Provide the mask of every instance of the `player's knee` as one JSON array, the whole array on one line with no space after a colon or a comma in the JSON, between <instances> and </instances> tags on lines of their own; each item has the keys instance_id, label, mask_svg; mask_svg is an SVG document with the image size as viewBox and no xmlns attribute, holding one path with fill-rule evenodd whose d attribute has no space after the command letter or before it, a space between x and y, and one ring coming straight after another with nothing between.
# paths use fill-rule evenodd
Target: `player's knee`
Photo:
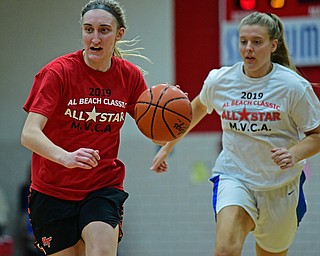
<instances>
[{"instance_id":1,"label":"player's knee","mask_svg":"<svg viewBox=\"0 0 320 256\"><path fill-rule=\"evenodd\" d=\"M85 247L86 245L86 255L105 256L112 256L116 255L117 248L117 244L118 243L114 242L111 243L107 241L101 242L101 240L93 240L95 241L90 241L86 242Z\"/></svg>"},{"instance_id":2,"label":"player's knee","mask_svg":"<svg viewBox=\"0 0 320 256\"><path fill-rule=\"evenodd\" d=\"M240 256L241 254L242 249L242 245L241 243L231 242L229 243L225 243L216 245L216 247L214 251L214 256Z\"/></svg>"},{"instance_id":3,"label":"player's knee","mask_svg":"<svg viewBox=\"0 0 320 256\"><path fill-rule=\"evenodd\" d=\"M102 245L98 245L100 246L92 247L87 249L87 255L105 256L111 256L115 255L114 248L109 247L111 246Z\"/></svg>"}]
</instances>

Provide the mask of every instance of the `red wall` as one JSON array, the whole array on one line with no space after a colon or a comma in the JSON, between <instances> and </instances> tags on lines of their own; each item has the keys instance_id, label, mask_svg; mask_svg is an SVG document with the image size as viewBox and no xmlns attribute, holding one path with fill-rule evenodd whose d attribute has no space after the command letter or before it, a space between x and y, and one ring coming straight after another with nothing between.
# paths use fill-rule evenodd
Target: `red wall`
<instances>
[{"instance_id":1,"label":"red wall","mask_svg":"<svg viewBox=\"0 0 320 256\"><path fill-rule=\"evenodd\" d=\"M299 67L298 69L301 75L306 78L306 79L312 83L320 83L320 66L316 66L318 67L305 67L303 68Z\"/></svg>"},{"instance_id":2,"label":"red wall","mask_svg":"<svg viewBox=\"0 0 320 256\"><path fill-rule=\"evenodd\" d=\"M189 0L174 0L174 19L175 27L174 31L175 45L175 82L180 85L181 89L188 93L190 99L193 99L199 92L206 77L211 69L220 67L219 54L219 31L218 0L201 0L196 2ZM206 117L195 127L193 131L201 132L212 131L220 131L221 129L219 116L215 113ZM311 82L320 83L320 67L298 68L302 75Z\"/></svg>"},{"instance_id":3,"label":"red wall","mask_svg":"<svg viewBox=\"0 0 320 256\"><path fill-rule=\"evenodd\" d=\"M176 84L179 84L182 90L188 92L189 98L192 99L199 93L204 80L211 69L219 67L219 40L218 11L217 4L212 0L201 0L196 2L189 0L174 0L175 44L175 78ZM193 131L215 131L220 130L220 121L217 114L214 112L214 118L207 116L195 127Z\"/></svg>"}]
</instances>

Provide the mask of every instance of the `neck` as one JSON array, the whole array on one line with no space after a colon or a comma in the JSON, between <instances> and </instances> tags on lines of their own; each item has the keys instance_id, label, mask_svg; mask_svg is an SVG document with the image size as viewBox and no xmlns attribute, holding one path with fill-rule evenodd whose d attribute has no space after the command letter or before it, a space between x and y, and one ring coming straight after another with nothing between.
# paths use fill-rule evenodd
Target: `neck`
<instances>
[{"instance_id":1,"label":"neck","mask_svg":"<svg viewBox=\"0 0 320 256\"><path fill-rule=\"evenodd\" d=\"M243 66L243 73L249 77L254 78L260 78L265 76L271 72L273 67L273 65L271 62L270 65L266 68L255 71L252 71L246 70L245 66Z\"/></svg>"},{"instance_id":2,"label":"neck","mask_svg":"<svg viewBox=\"0 0 320 256\"><path fill-rule=\"evenodd\" d=\"M111 57L109 61L103 61L95 62L89 59L84 49L83 54L83 56L84 60L87 65L88 66L94 70L98 71L105 72L110 69L111 65Z\"/></svg>"}]
</instances>

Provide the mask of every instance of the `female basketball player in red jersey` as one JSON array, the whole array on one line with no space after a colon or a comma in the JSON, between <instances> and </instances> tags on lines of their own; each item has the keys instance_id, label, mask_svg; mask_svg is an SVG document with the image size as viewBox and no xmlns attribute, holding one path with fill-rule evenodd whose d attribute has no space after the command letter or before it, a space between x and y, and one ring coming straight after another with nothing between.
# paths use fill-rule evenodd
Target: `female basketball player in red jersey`
<instances>
[{"instance_id":1,"label":"female basketball player in red jersey","mask_svg":"<svg viewBox=\"0 0 320 256\"><path fill-rule=\"evenodd\" d=\"M81 11L81 26L84 49L59 57L43 67L35 77L32 89L24 107L28 114L22 133L21 140L22 144L33 152L32 159L32 181L29 207L32 226L37 242L37 246L48 255L64 256L99 255L116 255L118 242L122 235L121 229L123 205L128 196L124 189L125 166L118 158L120 130L128 112L132 117L136 100L147 87L141 71L134 65L123 59L123 53L117 45L123 37L126 29L126 22L123 10L119 4L112 0L95 0L86 4Z\"/></svg>"}]
</instances>

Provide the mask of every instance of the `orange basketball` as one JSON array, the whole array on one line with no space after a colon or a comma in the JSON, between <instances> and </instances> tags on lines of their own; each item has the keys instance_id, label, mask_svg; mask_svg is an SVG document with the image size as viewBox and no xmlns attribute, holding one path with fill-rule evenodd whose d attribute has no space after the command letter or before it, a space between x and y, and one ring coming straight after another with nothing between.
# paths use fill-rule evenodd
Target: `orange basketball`
<instances>
[{"instance_id":1,"label":"orange basketball","mask_svg":"<svg viewBox=\"0 0 320 256\"><path fill-rule=\"evenodd\" d=\"M190 125L192 117L192 110L190 101L184 92L175 86L167 84L159 84L149 88L141 94L136 103L135 107L134 118L139 129L144 135L150 139L158 141L170 141L180 137L180 136L184 134Z\"/></svg>"}]
</instances>

